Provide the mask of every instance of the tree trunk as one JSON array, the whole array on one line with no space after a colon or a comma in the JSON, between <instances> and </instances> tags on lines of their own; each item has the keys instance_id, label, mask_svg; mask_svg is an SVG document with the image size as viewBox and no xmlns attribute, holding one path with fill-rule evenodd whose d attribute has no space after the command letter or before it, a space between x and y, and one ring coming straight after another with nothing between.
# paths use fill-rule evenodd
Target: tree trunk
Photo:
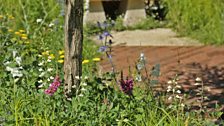
<instances>
[{"instance_id":1,"label":"tree trunk","mask_svg":"<svg viewBox=\"0 0 224 126\"><path fill-rule=\"evenodd\" d=\"M65 81L64 90L65 97L69 100L70 100L72 96L75 96L77 88L79 87L80 81L76 76L81 77L82 73L82 57L83 37L83 0L65 0L65 28L65 42L64 40L65 52L64 71L64 77Z\"/></svg>"}]
</instances>

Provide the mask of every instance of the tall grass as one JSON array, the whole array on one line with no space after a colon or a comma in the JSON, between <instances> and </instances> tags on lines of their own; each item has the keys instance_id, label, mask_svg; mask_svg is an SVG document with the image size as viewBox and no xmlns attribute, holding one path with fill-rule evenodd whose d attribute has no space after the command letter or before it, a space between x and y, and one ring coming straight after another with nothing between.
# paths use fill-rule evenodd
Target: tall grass
<instances>
[{"instance_id":1,"label":"tall grass","mask_svg":"<svg viewBox=\"0 0 224 126\"><path fill-rule=\"evenodd\" d=\"M175 28L176 30L184 35L189 35L194 38L198 39L207 44L224 44L224 1L222 0L170 0L164 0L168 7L168 13L167 17L171 22L171 26Z\"/></svg>"}]
</instances>

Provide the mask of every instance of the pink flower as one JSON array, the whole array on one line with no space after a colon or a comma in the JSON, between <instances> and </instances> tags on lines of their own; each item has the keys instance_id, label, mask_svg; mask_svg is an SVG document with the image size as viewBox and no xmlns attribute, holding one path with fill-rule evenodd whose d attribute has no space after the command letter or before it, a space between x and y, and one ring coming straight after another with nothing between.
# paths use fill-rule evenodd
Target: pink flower
<instances>
[{"instance_id":1,"label":"pink flower","mask_svg":"<svg viewBox=\"0 0 224 126\"><path fill-rule=\"evenodd\" d=\"M125 80L121 79L120 82L121 89L125 94L132 95L133 87L133 80L131 79L126 78L128 79Z\"/></svg>"},{"instance_id":2,"label":"pink flower","mask_svg":"<svg viewBox=\"0 0 224 126\"><path fill-rule=\"evenodd\" d=\"M50 84L49 88L44 91L45 93L46 94L52 96L57 90L60 85L60 77L58 76L56 76L53 82L53 83Z\"/></svg>"}]
</instances>

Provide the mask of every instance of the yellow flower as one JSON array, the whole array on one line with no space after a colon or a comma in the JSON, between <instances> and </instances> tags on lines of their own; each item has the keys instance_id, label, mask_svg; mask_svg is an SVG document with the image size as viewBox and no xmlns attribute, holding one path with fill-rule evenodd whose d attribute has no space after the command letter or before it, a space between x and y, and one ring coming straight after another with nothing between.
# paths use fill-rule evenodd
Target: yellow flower
<instances>
[{"instance_id":1,"label":"yellow flower","mask_svg":"<svg viewBox=\"0 0 224 126\"><path fill-rule=\"evenodd\" d=\"M9 15L8 18L12 20L15 18L11 15Z\"/></svg>"},{"instance_id":2,"label":"yellow flower","mask_svg":"<svg viewBox=\"0 0 224 126\"><path fill-rule=\"evenodd\" d=\"M19 36L23 37L27 37L27 34L22 34Z\"/></svg>"},{"instance_id":3,"label":"yellow flower","mask_svg":"<svg viewBox=\"0 0 224 126\"><path fill-rule=\"evenodd\" d=\"M83 60L82 63L83 64L89 63L89 60Z\"/></svg>"},{"instance_id":4,"label":"yellow flower","mask_svg":"<svg viewBox=\"0 0 224 126\"><path fill-rule=\"evenodd\" d=\"M102 60L99 58L93 58L92 60L97 62L98 61Z\"/></svg>"},{"instance_id":5,"label":"yellow flower","mask_svg":"<svg viewBox=\"0 0 224 126\"><path fill-rule=\"evenodd\" d=\"M31 43L28 41L23 42L26 44L27 44Z\"/></svg>"},{"instance_id":6,"label":"yellow flower","mask_svg":"<svg viewBox=\"0 0 224 126\"><path fill-rule=\"evenodd\" d=\"M2 15L0 15L0 19L1 19L5 16Z\"/></svg>"},{"instance_id":7,"label":"yellow flower","mask_svg":"<svg viewBox=\"0 0 224 126\"><path fill-rule=\"evenodd\" d=\"M44 51L46 52L42 52L42 55L49 55L49 51Z\"/></svg>"},{"instance_id":8,"label":"yellow flower","mask_svg":"<svg viewBox=\"0 0 224 126\"><path fill-rule=\"evenodd\" d=\"M49 59L54 59L55 58L54 54L50 54L49 57Z\"/></svg>"},{"instance_id":9,"label":"yellow flower","mask_svg":"<svg viewBox=\"0 0 224 126\"><path fill-rule=\"evenodd\" d=\"M61 55L64 54L64 50L62 50L58 52L60 56Z\"/></svg>"},{"instance_id":10,"label":"yellow flower","mask_svg":"<svg viewBox=\"0 0 224 126\"><path fill-rule=\"evenodd\" d=\"M20 32L15 32L16 35L20 35Z\"/></svg>"},{"instance_id":11,"label":"yellow flower","mask_svg":"<svg viewBox=\"0 0 224 126\"><path fill-rule=\"evenodd\" d=\"M8 32L13 32L13 30L12 29L8 29Z\"/></svg>"},{"instance_id":12,"label":"yellow flower","mask_svg":"<svg viewBox=\"0 0 224 126\"><path fill-rule=\"evenodd\" d=\"M29 38L25 37L20 37L24 40L27 40Z\"/></svg>"},{"instance_id":13,"label":"yellow flower","mask_svg":"<svg viewBox=\"0 0 224 126\"><path fill-rule=\"evenodd\" d=\"M26 30L21 30L23 29L19 30L20 33L24 33L25 31Z\"/></svg>"},{"instance_id":14,"label":"yellow flower","mask_svg":"<svg viewBox=\"0 0 224 126\"><path fill-rule=\"evenodd\" d=\"M64 58L64 55L61 55L60 58Z\"/></svg>"},{"instance_id":15,"label":"yellow flower","mask_svg":"<svg viewBox=\"0 0 224 126\"><path fill-rule=\"evenodd\" d=\"M58 60L59 63L63 63L65 61L63 60Z\"/></svg>"}]
</instances>

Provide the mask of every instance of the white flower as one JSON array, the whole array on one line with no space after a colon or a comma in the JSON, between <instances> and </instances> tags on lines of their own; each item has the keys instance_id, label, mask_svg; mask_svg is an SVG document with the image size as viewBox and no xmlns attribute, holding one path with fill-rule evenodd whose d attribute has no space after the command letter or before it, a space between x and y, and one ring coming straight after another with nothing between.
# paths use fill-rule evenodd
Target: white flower
<instances>
[{"instance_id":1,"label":"white flower","mask_svg":"<svg viewBox=\"0 0 224 126\"><path fill-rule=\"evenodd\" d=\"M81 78L79 76L75 76L75 79L79 80Z\"/></svg>"},{"instance_id":2,"label":"white flower","mask_svg":"<svg viewBox=\"0 0 224 126\"><path fill-rule=\"evenodd\" d=\"M50 76L50 79L53 80L55 78L52 76Z\"/></svg>"},{"instance_id":3,"label":"white flower","mask_svg":"<svg viewBox=\"0 0 224 126\"><path fill-rule=\"evenodd\" d=\"M12 53L13 53L13 57L15 57L17 53L18 52L14 50Z\"/></svg>"},{"instance_id":4,"label":"white flower","mask_svg":"<svg viewBox=\"0 0 224 126\"><path fill-rule=\"evenodd\" d=\"M45 74L45 72L42 72L39 76L39 77L43 77Z\"/></svg>"},{"instance_id":5,"label":"white flower","mask_svg":"<svg viewBox=\"0 0 224 126\"><path fill-rule=\"evenodd\" d=\"M48 68L47 71L49 72L53 71L53 68Z\"/></svg>"},{"instance_id":6,"label":"white flower","mask_svg":"<svg viewBox=\"0 0 224 126\"><path fill-rule=\"evenodd\" d=\"M180 85L176 85L175 87L180 89L182 87Z\"/></svg>"},{"instance_id":7,"label":"white flower","mask_svg":"<svg viewBox=\"0 0 224 126\"><path fill-rule=\"evenodd\" d=\"M37 87L40 88L41 88L45 85L43 84L42 84Z\"/></svg>"},{"instance_id":8,"label":"white flower","mask_svg":"<svg viewBox=\"0 0 224 126\"><path fill-rule=\"evenodd\" d=\"M42 19L37 19L36 22L38 23L42 22Z\"/></svg>"},{"instance_id":9,"label":"white flower","mask_svg":"<svg viewBox=\"0 0 224 126\"><path fill-rule=\"evenodd\" d=\"M172 96L171 96L167 98L169 99L167 100L172 100Z\"/></svg>"},{"instance_id":10,"label":"white flower","mask_svg":"<svg viewBox=\"0 0 224 126\"><path fill-rule=\"evenodd\" d=\"M195 83L194 85L199 86L197 85L201 85L201 83Z\"/></svg>"},{"instance_id":11,"label":"white flower","mask_svg":"<svg viewBox=\"0 0 224 126\"><path fill-rule=\"evenodd\" d=\"M76 85L73 85L72 88L76 88Z\"/></svg>"},{"instance_id":12,"label":"white flower","mask_svg":"<svg viewBox=\"0 0 224 126\"><path fill-rule=\"evenodd\" d=\"M48 82L51 81L49 77L47 80Z\"/></svg>"},{"instance_id":13,"label":"white flower","mask_svg":"<svg viewBox=\"0 0 224 126\"><path fill-rule=\"evenodd\" d=\"M178 99L182 99L182 97L178 95L176 95L177 100Z\"/></svg>"},{"instance_id":14,"label":"white flower","mask_svg":"<svg viewBox=\"0 0 224 126\"><path fill-rule=\"evenodd\" d=\"M8 61L2 64L7 65L11 63L12 62L10 62Z\"/></svg>"},{"instance_id":15,"label":"white flower","mask_svg":"<svg viewBox=\"0 0 224 126\"><path fill-rule=\"evenodd\" d=\"M171 89L172 89L172 85L171 87L170 85L166 88Z\"/></svg>"},{"instance_id":16,"label":"white flower","mask_svg":"<svg viewBox=\"0 0 224 126\"><path fill-rule=\"evenodd\" d=\"M172 81L170 80L166 83L171 84L172 84Z\"/></svg>"},{"instance_id":17,"label":"white flower","mask_svg":"<svg viewBox=\"0 0 224 126\"><path fill-rule=\"evenodd\" d=\"M77 95L80 97L81 97L85 96L82 94Z\"/></svg>"},{"instance_id":18,"label":"white flower","mask_svg":"<svg viewBox=\"0 0 224 126\"><path fill-rule=\"evenodd\" d=\"M38 68L39 72L40 72L44 71L43 70L41 67L39 70Z\"/></svg>"},{"instance_id":19,"label":"white flower","mask_svg":"<svg viewBox=\"0 0 224 126\"><path fill-rule=\"evenodd\" d=\"M39 79L38 83L42 83L44 81L40 80Z\"/></svg>"},{"instance_id":20,"label":"white flower","mask_svg":"<svg viewBox=\"0 0 224 126\"><path fill-rule=\"evenodd\" d=\"M47 62L51 62L50 58L49 60L48 58Z\"/></svg>"},{"instance_id":21,"label":"white flower","mask_svg":"<svg viewBox=\"0 0 224 126\"><path fill-rule=\"evenodd\" d=\"M181 94L181 91L179 90L175 91L179 94Z\"/></svg>"},{"instance_id":22,"label":"white flower","mask_svg":"<svg viewBox=\"0 0 224 126\"><path fill-rule=\"evenodd\" d=\"M88 78L88 76L85 76L84 79L87 80Z\"/></svg>"},{"instance_id":23,"label":"white flower","mask_svg":"<svg viewBox=\"0 0 224 126\"><path fill-rule=\"evenodd\" d=\"M6 69L6 71L12 71L14 69L12 68L7 66Z\"/></svg>"},{"instance_id":24,"label":"white flower","mask_svg":"<svg viewBox=\"0 0 224 126\"><path fill-rule=\"evenodd\" d=\"M203 80L202 79L198 77L195 79L195 80L199 82Z\"/></svg>"},{"instance_id":25,"label":"white flower","mask_svg":"<svg viewBox=\"0 0 224 126\"><path fill-rule=\"evenodd\" d=\"M86 89L85 88L81 88L81 91L86 91Z\"/></svg>"},{"instance_id":26,"label":"white flower","mask_svg":"<svg viewBox=\"0 0 224 126\"><path fill-rule=\"evenodd\" d=\"M88 83L84 82L80 85L85 86L87 86L87 84Z\"/></svg>"},{"instance_id":27,"label":"white flower","mask_svg":"<svg viewBox=\"0 0 224 126\"><path fill-rule=\"evenodd\" d=\"M50 23L49 26L49 27L53 27L54 25L54 23Z\"/></svg>"},{"instance_id":28,"label":"white flower","mask_svg":"<svg viewBox=\"0 0 224 126\"><path fill-rule=\"evenodd\" d=\"M182 102L180 106L183 107L185 106Z\"/></svg>"},{"instance_id":29,"label":"white flower","mask_svg":"<svg viewBox=\"0 0 224 126\"><path fill-rule=\"evenodd\" d=\"M44 62L45 61L43 61L39 63L38 66L43 66Z\"/></svg>"},{"instance_id":30,"label":"white flower","mask_svg":"<svg viewBox=\"0 0 224 126\"><path fill-rule=\"evenodd\" d=\"M21 65L21 61L22 61L21 57L16 57L16 61L19 66Z\"/></svg>"},{"instance_id":31,"label":"white flower","mask_svg":"<svg viewBox=\"0 0 224 126\"><path fill-rule=\"evenodd\" d=\"M17 78L15 79L14 80L15 83L19 81L19 78Z\"/></svg>"}]
</instances>

